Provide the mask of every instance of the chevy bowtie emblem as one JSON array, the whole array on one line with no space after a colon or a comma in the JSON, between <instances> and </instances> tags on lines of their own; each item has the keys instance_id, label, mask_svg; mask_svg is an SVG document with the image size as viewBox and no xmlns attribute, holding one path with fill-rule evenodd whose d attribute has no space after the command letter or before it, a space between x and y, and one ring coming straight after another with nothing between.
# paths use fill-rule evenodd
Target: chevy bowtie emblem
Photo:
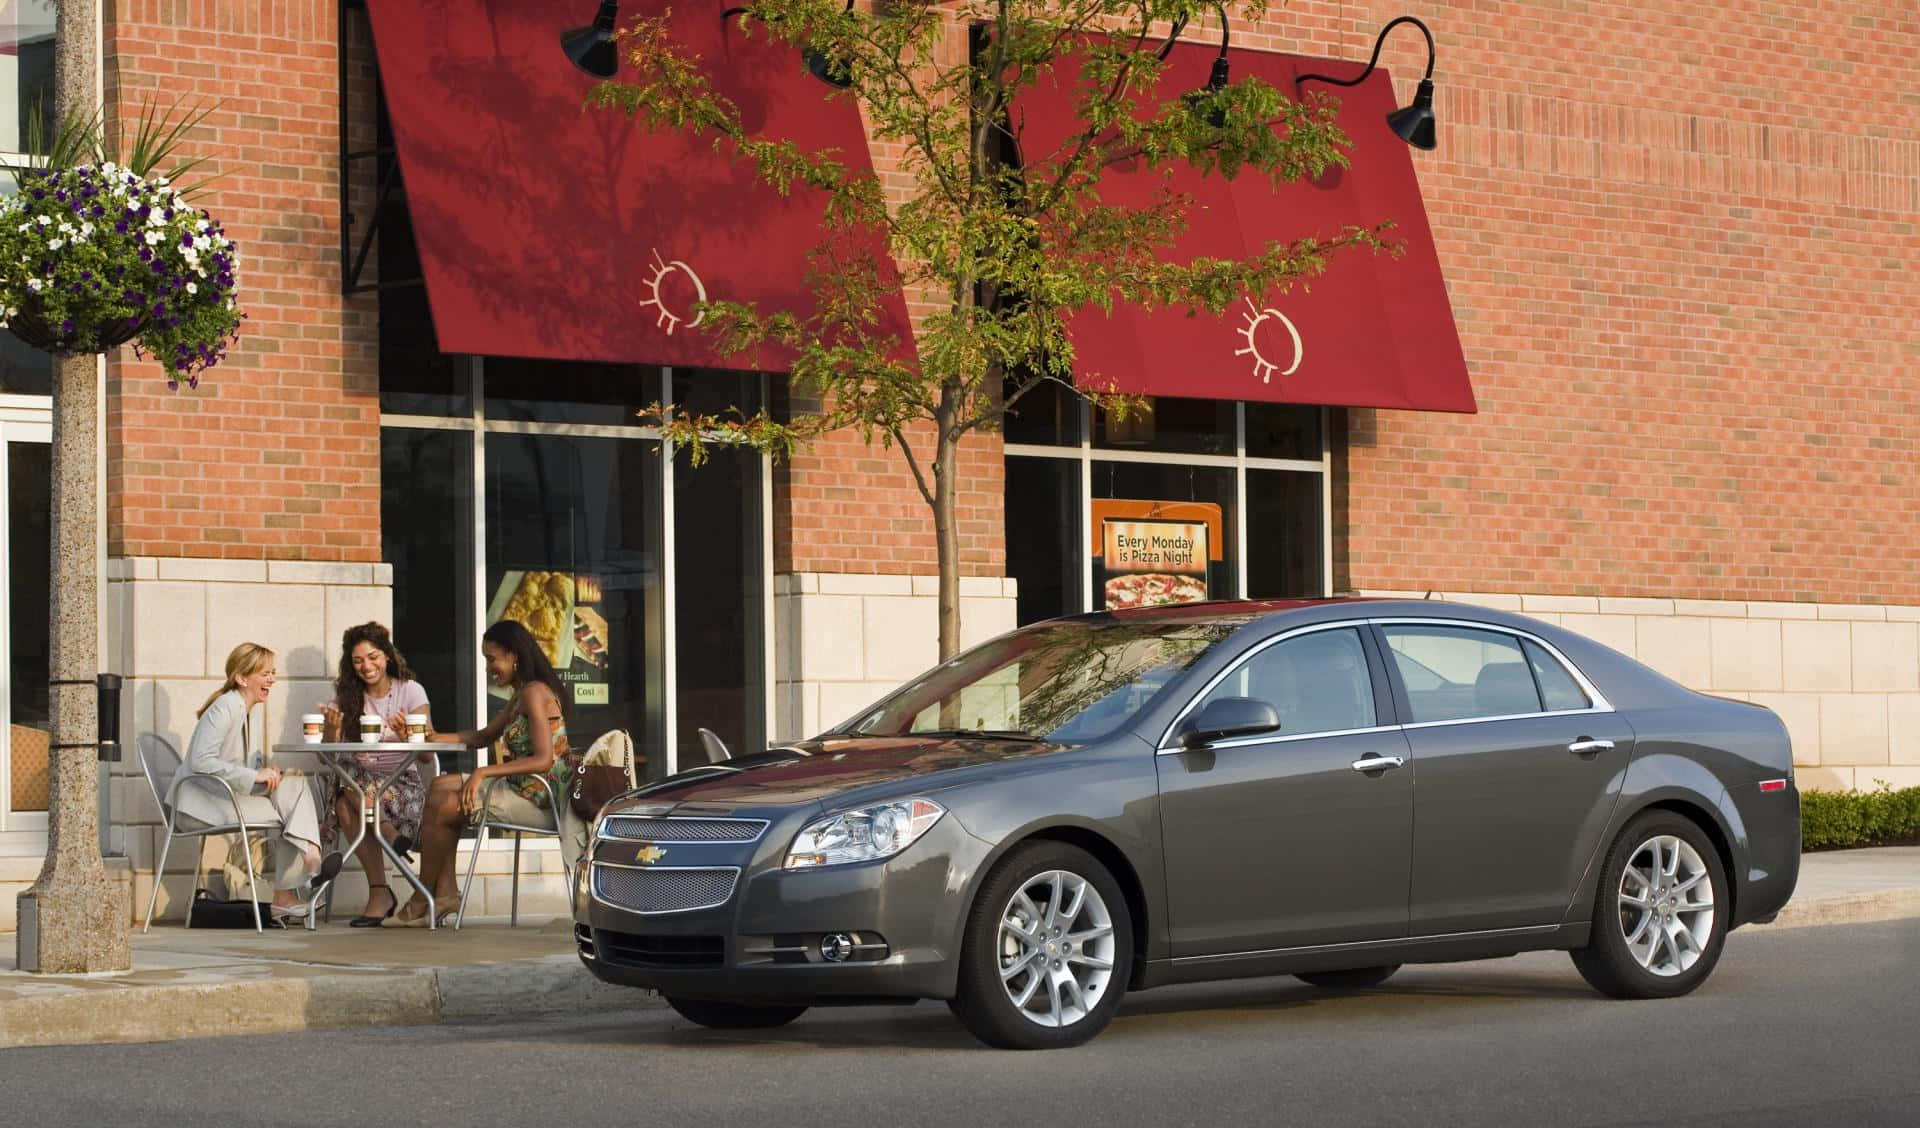
<instances>
[{"instance_id":1,"label":"chevy bowtie emblem","mask_svg":"<svg viewBox=\"0 0 1920 1128\"><path fill-rule=\"evenodd\" d=\"M657 861L666 854L665 850L650 844L636 851L635 859L641 864L651 864Z\"/></svg>"}]
</instances>

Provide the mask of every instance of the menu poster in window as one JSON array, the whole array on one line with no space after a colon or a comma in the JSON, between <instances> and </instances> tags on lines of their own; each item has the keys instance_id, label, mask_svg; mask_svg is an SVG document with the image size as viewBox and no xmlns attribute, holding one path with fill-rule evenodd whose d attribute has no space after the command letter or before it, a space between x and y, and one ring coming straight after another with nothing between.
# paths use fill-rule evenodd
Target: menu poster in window
<instances>
[{"instance_id":1,"label":"menu poster in window","mask_svg":"<svg viewBox=\"0 0 1920 1128\"><path fill-rule=\"evenodd\" d=\"M1101 499L1094 503L1104 608L1110 610L1204 601L1210 597L1208 570L1211 562L1220 558L1220 506L1210 503L1171 503Z\"/></svg>"},{"instance_id":2,"label":"menu poster in window","mask_svg":"<svg viewBox=\"0 0 1920 1128\"><path fill-rule=\"evenodd\" d=\"M574 704L593 705L609 703L608 664L610 630L601 606L604 596L598 577L558 571L505 571L490 604L487 621L514 620L525 626L572 694ZM504 687L490 687L494 696L508 696Z\"/></svg>"}]
</instances>

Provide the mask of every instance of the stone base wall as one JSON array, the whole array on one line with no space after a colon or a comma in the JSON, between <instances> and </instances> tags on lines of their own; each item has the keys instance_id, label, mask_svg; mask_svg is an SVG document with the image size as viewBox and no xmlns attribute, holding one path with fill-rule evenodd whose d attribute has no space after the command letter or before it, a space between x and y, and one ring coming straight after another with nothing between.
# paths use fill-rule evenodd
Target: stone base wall
<instances>
[{"instance_id":1,"label":"stone base wall","mask_svg":"<svg viewBox=\"0 0 1920 1128\"><path fill-rule=\"evenodd\" d=\"M938 664L937 575L859 575L801 572L775 576L775 625L776 699L773 733L780 740L800 739L844 720L904 682ZM1011 578L961 577L962 646L970 646L1014 628L1016 617L1016 583Z\"/></svg>"},{"instance_id":2,"label":"stone base wall","mask_svg":"<svg viewBox=\"0 0 1920 1128\"><path fill-rule=\"evenodd\" d=\"M1920 786L1920 607L1673 599L1435 592L1433 597L1523 613L1586 635L1633 657L1695 690L1764 704L1782 717L1793 741L1796 776L1802 789L1868 790L1883 781L1894 788ZM1421 599L1425 592L1365 591L1365 595Z\"/></svg>"}]
</instances>

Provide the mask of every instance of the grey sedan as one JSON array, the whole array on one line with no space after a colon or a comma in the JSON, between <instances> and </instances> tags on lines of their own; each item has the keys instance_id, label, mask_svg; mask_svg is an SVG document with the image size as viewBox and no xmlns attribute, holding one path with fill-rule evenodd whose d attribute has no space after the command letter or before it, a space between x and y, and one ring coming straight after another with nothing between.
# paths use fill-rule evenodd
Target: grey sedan
<instances>
[{"instance_id":1,"label":"grey sedan","mask_svg":"<svg viewBox=\"0 0 1920 1128\"><path fill-rule=\"evenodd\" d=\"M609 804L573 877L576 936L584 964L604 981L656 989L686 1018L713 1027L768 1027L792 1021L810 1006L942 999L982 1041L1008 1048L1056 1048L1088 1040L1109 1022L1125 991L1172 983L1287 973L1328 988L1377 985L1404 963L1499 957L1533 949L1566 949L1589 984L1616 998L1686 994L1710 974L1732 928L1774 917L1794 891L1799 859L1798 799L1786 729L1767 708L1700 695L1583 636L1518 615L1436 602L1336 600L1188 605L1054 620L1010 633L952 659L818 738L681 773Z\"/></svg>"}]
</instances>

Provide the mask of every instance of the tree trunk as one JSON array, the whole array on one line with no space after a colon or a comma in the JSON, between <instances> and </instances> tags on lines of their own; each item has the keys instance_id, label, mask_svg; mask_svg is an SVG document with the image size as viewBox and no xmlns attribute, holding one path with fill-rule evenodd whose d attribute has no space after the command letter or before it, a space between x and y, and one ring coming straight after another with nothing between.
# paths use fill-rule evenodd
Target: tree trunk
<instances>
[{"instance_id":1,"label":"tree trunk","mask_svg":"<svg viewBox=\"0 0 1920 1128\"><path fill-rule=\"evenodd\" d=\"M55 356L52 431L52 515L50 571L50 671L51 739L48 853L37 881L18 901L17 957L20 970L57 974L127 969L130 965L128 907L120 885L110 879L99 855L95 693L92 682L98 670L98 430L98 356L59 354ZM99 61L94 47L98 0L59 0L56 30L56 122L95 114Z\"/></svg>"},{"instance_id":2,"label":"tree trunk","mask_svg":"<svg viewBox=\"0 0 1920 1128\"><path fill-rule=\"evenodd\" d=\"M934 473L934 492L933 511L937 550L938 580L938 623L939 657L943 663L960 651L959 548L956 512L957 488L957 440L945 437L946 428L942 426L943 437L938 441Z\"/></svg>"}]
</instances>

